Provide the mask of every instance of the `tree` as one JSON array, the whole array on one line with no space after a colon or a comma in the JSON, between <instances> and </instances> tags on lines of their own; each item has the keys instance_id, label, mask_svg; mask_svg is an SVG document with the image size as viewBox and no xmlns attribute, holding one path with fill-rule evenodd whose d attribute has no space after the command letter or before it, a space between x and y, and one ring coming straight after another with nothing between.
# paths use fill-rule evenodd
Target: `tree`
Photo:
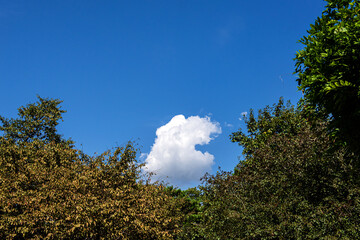
<instances>
[{"instance_id":1,"label":"tree","mask_svg":"<svg viewBox=\"0 0 360 240\"><path fill-rule=\"evenodd\" d=\"M57 133L57 129L56 128L62 118L62 114L66 112L60 108L61 101L57 99L49 99L38 97L38 102L24 106L21 106L18 110L19 119L7 119L1 116L0 117L0 124L1 122L0 131L4 131L4 138L19 142L30 142L37 139L48 143L52 141L56 143L63 142L67 142L70 144L73 142L62 139L61 135Z\"/></svg>"},{"instance_id":2,"label":"tree","mask_svg":"<svg viewBox=\"0 0 360 240\"><path fill-rule=\"evenodd\" d=\"M202 204L201 191L196 188L191 188L184 190L179 189L172 186L169 186L165 188L166 193L168 194L176 200L176 204L180 210L181 214L181 230L175 235L175 239L196 240L206 239L201 231L203 229L199 226L202 220L202 213L203 209Z\"/></svg>"},{"instance_id":3,"label":"tree","mask_svg":"<svg viewBox=\"0 0 360 240\"><path fill-rule=\"evenodd\" d=\"M305 100L309 107L318 111L322 111L330 117L332 121L330 126L333 132L339 132L338 136L342 137L349 144L353 150L360 152L360 130L360 57L360 0L327 0L328 3L325 10L321 16L316 19L315 23L311 25L308 36L305 36L299 41L306 46L296 54L296 73L298 73L298 79L299 89L303 91Z\"/></svg>"},{"instance_id":4,"label":"tree","mask_svg":"<svg viewBox=\"0 0 360 240\"><path fill-rule=\"evenodd\" d=\"M296 239L331 238L355 239L359 238L360 210L360 178L358 174L357 156L348 154L344 149L339 148L335 150L332 146L333 142L327 133L327 123L321 119L307 119L306 111L301 107L295 108L290 105L285 106L281 99L278 104L259 111L257 117L251 112L249 119L246 119L247 133L240 130L231 136L232 141L237 142L244 148L245 159L239 163L234 172L218 172L215 176L207 175L202 189L204 206L202 222L203 231L206 235L206 239Z\"/></svg>"},{"instance_id":5,"label":"tree","mask_svg":"<svg viewBox=\"0 0 360 240\"><path fill-rule=\"evenodd\" d=\"M268 106L259 110L257 117L255 115L253 109L250 109L249 116L244 118L247 129L246 133L240 129L231 135L231 141L235 142L244 147L243 154L246 159L251 159L256 151L264 147L268 139L275 135L280 134L290 137L299 133L302 129L302 127L307 121L300 109L292 106L290 102L284 103L284 99L280 98L278 103L272 107Z\"/></svg>"},{"instance_id":6,"label":"tree","mask_svg":"<svg viewBox=\"0 0 360 240\"><path fill-rule=\"evenodd\" d=\"M67 141L63 140L56 130L57 122L64 111L60 110L59 100L43 99L39 97L40 102L19 108L19 119L6 120L2 117L4 135L0 137L0 239L172 239L175 234L179 232L180 214L175 198L166 193L163 186L142 181L140 174L141 165L136 160L137 151L131 142L124 147L118 147L111 151L107 151L97 156L89 156L78 150Z\"/></svg>"}]
</instances>

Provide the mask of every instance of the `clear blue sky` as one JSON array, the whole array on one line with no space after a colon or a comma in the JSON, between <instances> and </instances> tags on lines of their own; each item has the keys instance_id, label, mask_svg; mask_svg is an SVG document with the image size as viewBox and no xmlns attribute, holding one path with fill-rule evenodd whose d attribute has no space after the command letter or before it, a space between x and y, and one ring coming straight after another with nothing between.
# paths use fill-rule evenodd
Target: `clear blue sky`
<instances>
[{"instance_id":1,"label":"clear blue sky","mask_svg":"<svg viewBox=\"0 0 360 240\"><path fill-rule=\"evenodd\" d=\"M36 101L37 94L43 97L58 98L64 101L62 105L67 112L59 129L66 138L70 137L88 154L98 153L133 140L140 144L142 153L149 153L156 137L155 130L168 123L175 115L210 117L211 121L220 123L222 133L207 145L196 147L202 151L207 151L215 157L214 172L219 166L225 170L232 170L241 154L241 148L229 141L229 135L241 126L240 114L252 108L258 109L276 102L281 96L296 103L300 96L293 73L295 52L303 47L297 42L323 10L326 2L319 0L274 0L245 1L179 0L129 1L55 0L9 1L0 0L0 116L15 117L19 106Z\"/></svg>"}]
</instances>

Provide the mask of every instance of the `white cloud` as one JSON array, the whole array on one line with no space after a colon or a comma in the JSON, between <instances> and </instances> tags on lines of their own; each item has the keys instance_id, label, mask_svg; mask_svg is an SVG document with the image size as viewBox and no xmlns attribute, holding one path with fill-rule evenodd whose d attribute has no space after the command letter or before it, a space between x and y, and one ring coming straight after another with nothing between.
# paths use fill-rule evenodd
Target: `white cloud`
<instances>
[{"instance_id":1,"label":"white cloud","mask_svg":"<svg viewBox=\"0 0 360 240\"><path fill-rule=\"evenodd\" d=\"M154 172L157 178L163 180L167 180L174 184L188 183L192 181L198 181L203 175L205 173L210 170L214 162L214 156L207 152L204 153L195 149L195 145L203 145L207 144L212 140L211 135L221 133L221 129L218 123L211 122L209 117L202 118L198 116L193 116L186 118L182 115L177 115L171 119L171 121L157 129L155 142L152 147L150 152L147 156L145 163L144 170L148 172Z\"/></svg>"},{"instance_id":2,"label":"white cloud","mask_svg":"<svg viewBox=\"0 0 360 240\"><path fill-rule=\"evenodd\" d=\"M233 124L231 124L226 122L224 123L226 127L231 128L233 127Z\"/></svg>"},{"instance_id":3,"label":"white cloud","mask_svg":"<svg viewBox=\"0 0 360 240\"><path fill-rule=\"evenodd\" d=\"M148 154L146 153L141 153L140 156L140 160L145 160L147 158Z\"/></svg>"},{"instance_id":4,"label":"white cloud","mask_svg":"<svg viewBox=\"0 0 360 240\"><path fill-rule=\"evenodd\" d=\"M244 119L242 118L245 118L246 117L248 113L246 112L242 112L240 115L242 116L240 117L239 118L240 121Z\"/></svg>"}]
</instances>

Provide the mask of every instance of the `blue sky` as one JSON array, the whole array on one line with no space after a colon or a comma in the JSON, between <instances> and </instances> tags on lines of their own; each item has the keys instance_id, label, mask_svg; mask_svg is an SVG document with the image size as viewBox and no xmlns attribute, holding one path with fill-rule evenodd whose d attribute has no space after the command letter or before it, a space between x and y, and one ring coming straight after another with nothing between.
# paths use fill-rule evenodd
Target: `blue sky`
<instances>
[{"instance_id":1,"label":"blue sky","mask_svg":"<svg viewBox=\"0 0 360 240\"><path fill-rule=\"evenodd\" d=\"M58 98L64 101L62 105L67 112L59 129L66 138L70 137L88 154L99 153L116 146L125 144L129 140L135 140L141 147L144 160L150 152L156 138L156 130L170 122L175 116L183 115L186 121L192 116L202 119L190 118L206 124L206 119L220 128L209 132L213 139L207 143L207 137L197 142L205 145L196 146L196 151L207 152L213 156L213 173L219 166L225 170L232 170L237 163L242 148L229 141L229 135L243 124L239 119L242 112L247 112L251 108L258 109L276 102L281 96L296 103L300 96L293 73L295 52L303 47L297 42L323 10L326 2L320 0L236 1L188 0L120 1L44 0L0 1L0 114L7 117L15 117L19 106L36 101L37 94L43 97ZM199 181L169 181L182 187L195 186Z\"/></svg>"}]
</instances>

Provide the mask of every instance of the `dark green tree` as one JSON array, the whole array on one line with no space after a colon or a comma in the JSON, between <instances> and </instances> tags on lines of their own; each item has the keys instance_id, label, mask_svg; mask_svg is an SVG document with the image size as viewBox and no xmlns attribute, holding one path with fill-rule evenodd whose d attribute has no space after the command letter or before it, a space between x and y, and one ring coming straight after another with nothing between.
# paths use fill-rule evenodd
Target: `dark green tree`
<instances>
[{"instance_id":1,"label":"dark green tree","mask_svg":"<svg viewBox=\"0 0 360 240\"><path fill-rule=\"evenodd\" d=\"M285 135L289 137L298 134L302 127L307 121L300 109L301 108L296 108L288 102L285 105L283 98L280 98L278 103L271 107L267 105L264 109L260 109L256 117L252 108L250 109L249 116L244 118L247 127L246 131L239 130L231 135L231 141L235 142L244 147L243 154L246 159L251 159L254 152L264 147L269 138L279 134Z\"/></svg>"},{"instance_id":2,"label":"dark green tree","mask_svg":"<svg viewBox=\"0 0 360 240\"><path fill-rule=\"evenodd\" d=\"M169 186L165 188L166 193L168 194L176 200L176 204L181 213L181 230L175 235L175 239L193 240L197 240L206 239L203 234L200 226L202 219L202 213L203 209L202 202L201 191L197 188L191 188L184 190L179 189L172 186Z\"/></svg>"},{"instance_id":3,"label":"dark green tree","mask_svg":"<svg viewBox=\"0 0 360 240\"><path fill-rule=\"evenodd\" d=\"M322 111L330 117L331 123L330 127L335 135L342 138L350 145L352 149L358 152L360 151L360 63L360 0L327 0L327 5L325 10L320 17L317 18L308 31L309 35L304 37L299 41L306 46L296 54L296 71L298 78L299 89L303 91L305 100L308 107L318 111Z\"/></svg>"},{"instance_id":4,"label":"dark green tree","mask_svg":"<svg viewBox=\"0 0 360 240\"><path fill-rule=\"evenodd\" d=\"M244 149L245 160L240 161L234 172L219 172L215 176L207 175L202 189L204 206L202 222L203 231L206 235L206 239L353 239L359 239L360 209L360 179L358 174L359 170L356 156L347 153L344 149L332 147L333 142L327 132L327 122L321 119L308 118L305 110L301 107L296 108L290 105L285 106L282 100L277 104L259 111L256 117L252 112L246 121L247 131L240 130L231 136L232 141L239 143Z\"/></svg>"}]
</instances>

